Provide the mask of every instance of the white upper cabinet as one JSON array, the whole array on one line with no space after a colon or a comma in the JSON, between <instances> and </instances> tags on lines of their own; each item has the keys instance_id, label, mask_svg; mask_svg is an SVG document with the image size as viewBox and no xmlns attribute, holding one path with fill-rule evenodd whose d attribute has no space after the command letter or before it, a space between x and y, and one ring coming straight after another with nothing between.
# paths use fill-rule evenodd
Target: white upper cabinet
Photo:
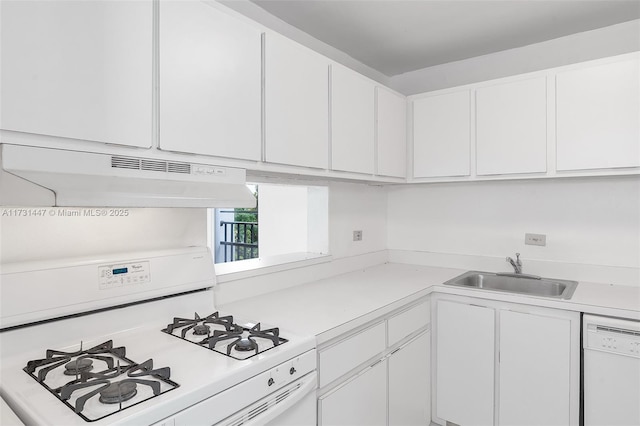
<instances>
[{"instance_id":1,"label":"white upper cabinet","mask_svg":"<svg viewBox=\"0 0 640 426\"><path fill-rule=\"evenodd\" d=\"M332 170L374 174L375 106L375 85L357 73L339 65L335 64L331 68L331 146Z\"/></svg>"},{"instance_id":2,"label":"white upper cabinet","mask_svg":"<svg viewBox=\"0 0 640 426\"><path fill-rule=\"evenodd\" d=\"M557 122L557 170L573 170L640 166L640 60L636 57L628 60L560 72L556 78Z\"/></svg>"},{"instance_id":3,"label":"white upper cabinet","mask_svg":"<svg viewBox=\"0 0 640 426\"><path fill-rule=\"evenodd\" d=\"M259 161L261 156L261 33L258 29L214 8L200 1L161 1L160 6L160 72L160 134L159 145L161 149L166 150Z\"/></svg>"},{"instance_id":4,"label":"white upper cabinet","mask_svg":"<svg viewBox=\"0 0 640 426\"><path fill-rule=\"evenodd\" d=\"M487 175L546 172L547 116L546 77L541 77L516 82L504 83L477 89L476 94L476 164L478 175Z\"/></svg>"},{"instance_id":5,"label":"white upper cabinet","mask_svg":"<svg viewBox=\"0 0 640 426\"><path fill-rule=\"evenodd\" d=\"M29 133L139 147L150 147L152 143L152 1L57 1L4 1L0 2L1 12L2 42L1 56L2 68L0 84L2 117L0 125L2 129Z\"/></svg>"},{"instance_id":6,"label":"white upper cabinet","mask_svg":"<svg viewBox=\"0 0 640 426\"><path fill-rule=\"evenodd\" d=\"M266 37L265 52L265 153L267 162L326 169L328 165L328 149L329 115L328 100L329 96L328 83L329 62L326 58L298 44L278 35L268 33Z\"/></svg>"},{"instance_id":7,"label":"white upper cabinet","mask_svg":"<svg viewBox=\"0 0 640 426\"><path fill-rule=\"evenodd\" d=\"M377 174L382 176L401 177L406 177L406 106L407 102L405 97L395 93L385 88L378 86L376 91L377 109L376 129L377 135Z\"/></svg>"},{"instance_id":8,"label":"white upper cabinet","mask_svg":"<svg viewBox=\"0 0 640 426\"><path fill-rule=\"evenodd\" d=\"M443 94L413 100L413 176L417 178L424 177L469 176L470 172L470 91L466 90L458 92Z\"/></svg>"}]
</instances>

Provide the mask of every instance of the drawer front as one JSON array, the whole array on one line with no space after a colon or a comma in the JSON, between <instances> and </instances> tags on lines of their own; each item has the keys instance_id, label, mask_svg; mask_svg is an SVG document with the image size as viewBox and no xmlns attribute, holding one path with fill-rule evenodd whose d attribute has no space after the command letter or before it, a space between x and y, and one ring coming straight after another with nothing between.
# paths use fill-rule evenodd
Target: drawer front
<instances>
[{"instance_id":1,"label":"drawer front","mask_svg":"<svg viewBox=\"0 0 640 426\"><path fill-rule=\"evenodd\" d=\"M411 308L392 317L388 321L388 346L391 347L406 337L430 323L430 302L427 300Z\"/></svg>"},{"instance_id":2,"label":"drawer front","mask_svg":"<svg viewBox=\"0 0 640 426\"><path fill-rule=\"evenodd\" d=\"M354 368L384 351L385 349L385 323L383 322L371 327L328 348L319 352L319 382L320 387L325 386Z\"/></svg>"}]
</instances>

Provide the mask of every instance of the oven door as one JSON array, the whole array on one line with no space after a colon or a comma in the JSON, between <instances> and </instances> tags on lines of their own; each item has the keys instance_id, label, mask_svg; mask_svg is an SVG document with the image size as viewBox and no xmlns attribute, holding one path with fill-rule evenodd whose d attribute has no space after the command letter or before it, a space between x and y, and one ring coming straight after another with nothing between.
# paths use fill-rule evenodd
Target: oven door
<instances>
[{"instance_id":1,"label":"oven door","mask_svg":"<svg viewBox=\"0 0 640 426\"><path fill-rule=\"evenodd\" d=\"M302 377L282 387L245 407L235 412L232 407L248 393L240 392L236 393L233 388L203 401L176 414L154 425L155 426L242 426L314 426L316 422L316 399L317 375L315 370Z\"/></svg>"},{"instance_id":2,"label":"oven door","mask_svg":"<svg viewBox=\"0 0 640 426\"><path fill-rule=\"evenodd\" d=\"M316 388L317 382L315 371L286 386L219 423L216 426L304 426L312 426L316 424Z\"/></svg>"}]
</instances>

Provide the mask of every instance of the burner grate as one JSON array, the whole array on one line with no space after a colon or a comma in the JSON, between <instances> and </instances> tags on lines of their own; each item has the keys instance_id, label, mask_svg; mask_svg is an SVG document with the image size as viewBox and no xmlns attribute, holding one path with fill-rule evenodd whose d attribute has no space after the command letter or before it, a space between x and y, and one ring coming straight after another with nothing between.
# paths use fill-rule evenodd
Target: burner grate
<instances>
[{"instance_id":1,"label":"burner grate","mask_svg":"<svg viewBox=\"0 0 640 426\"><path fill-rule=\"evenodd\" d=\"M138 364L126 357L126 349L122 347L113 347L113 341L109 341L83 351L81 342L79 351L71 352L64 352L53 350L46 350L46 358L29 361L23 370L87 422L99 420L179 387L177 383L170 379L170 367L154 369L152 359ZM103 409L100 414L86 412L85 405L94 400L105 405L113 405L114 408ZM58 374L58 379L64 375L76 377L62 384L54 382L50 375L62 368L62 374ZM106 368L93 372L94 360L102 362ZM138 384L148 389L141 397Z\"/></svg>"},{"instance_id":2,"label":"burner grate","mask_svg":"<svg viewBox=\"0 0 640 426\"><path fill-rule=\"evenodd\" d=\"M244 327L234 323L233 316L227 316L221 317L217 311L202 319L196 312L193 319L176 317L162 331L173 336L209 349L215 352L240 360L244 360L274 348L288 341L279 336L279 328L262 330L260 323L250 327ZM208 324L219 326L223 329L211 329Z\"/></svg>"}]
</instances>

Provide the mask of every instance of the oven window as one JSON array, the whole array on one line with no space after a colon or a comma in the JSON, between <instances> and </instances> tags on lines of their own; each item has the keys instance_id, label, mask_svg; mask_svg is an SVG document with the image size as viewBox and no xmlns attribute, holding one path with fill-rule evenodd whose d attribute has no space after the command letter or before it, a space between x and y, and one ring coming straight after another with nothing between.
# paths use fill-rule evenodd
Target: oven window
<instances>
[{"instance_id":1,"label":"oven window","mask_svg":"<svg viewBox=\"0 0 640 426\"><path fill-rule=\"evenodd\" d=\"M247 185L257 198L257 207L249 209L244 208L230 209L210 209L208 227L210 246L216 264L255 260L247 263L247 270L253 265L259 266L255 259L272 264L279 263L278 258L284 263L294 258L313 254L322 255L328 253L328 187L316 186L261 183Z\"/></svg>"}]
</instances>

